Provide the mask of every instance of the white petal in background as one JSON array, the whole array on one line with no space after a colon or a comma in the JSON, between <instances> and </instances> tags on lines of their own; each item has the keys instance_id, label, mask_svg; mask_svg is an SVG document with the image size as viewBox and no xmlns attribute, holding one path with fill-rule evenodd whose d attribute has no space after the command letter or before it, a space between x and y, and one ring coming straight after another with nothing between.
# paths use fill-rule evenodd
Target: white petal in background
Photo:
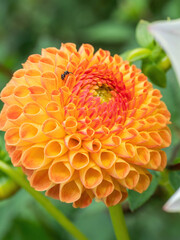
<instances>
[{"instance_id":1,"label":"white petal in background","mask_svg":"<svg viewBox=\"0 0 180 240\"><path fill-rule=\"evenodd\" d=\"M166 203L163 207L164 210L168 212L180 212L180 187L171 197Z\"/></svg>"},{"instance_id":2,"label":"white petal in background","mask_svg":"<svg viewBox=\"0 0 180 240\"><path fill-rule=\"evenodd\" d=\"M153 23L149 25L149 29L150 33L154 36L155 39L161 46L165 51L169 57L170 59L176 74L179 85L180 85L180 19L176 20L166 21L160 21ZM180 212L180 187L176 192L167 202L164 206L163 209L168 212Z\"/></svg>"},{"instance_id":3,"label":"white petal in background","mask_svg":"<svg viewBox=\"0 0 180 240\"><path fill-rule=\"evenodd\" d=\"M180 86L180 19L176 20L164 21L161 21L155 22L149 25L149 29L150 33L154 36L155 39L161 46L165 51L169 57L170 59L176 74L179 84Z\"/></svg>"}]
</instances>

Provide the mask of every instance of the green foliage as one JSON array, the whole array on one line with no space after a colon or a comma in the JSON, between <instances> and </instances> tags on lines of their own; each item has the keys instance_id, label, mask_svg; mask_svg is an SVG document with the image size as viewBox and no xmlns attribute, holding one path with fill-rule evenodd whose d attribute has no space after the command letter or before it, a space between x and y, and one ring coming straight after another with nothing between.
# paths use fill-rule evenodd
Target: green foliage
<instances>
[{"instance_id":1,"label":"green foliage","mask_svg":"<svg viewBox=\"0 0 180 240\"><path fill-rule=\"evenodd\" d=\"M180 171L170 171L169 176L170 183L175 190L177 190L180 186Z\"/></svg>"},{"instance_id":2,"label":"green foliage","mask_svg":"<svg viewBox=\"0 0 180 240\"><path fill-rule=\"evenodd\" d=\"M131 62L132 62L136 61L141 60L148 57L151 53L151 51L149 49L145 48L138 48L131 51L128 51L126 56L125 54L124 57L121 55L124 59L126 59Z\"/></svg>"},{"instance_id":3,"label":"green foliage","mask_svg":"<svg viewBox=\"0 0 180 240\"><path fill-rule=\"evenodd\" d=\"M79 211L75 216L75 220L74 218L75 224L80 228L78 229L82 229L89 239L107 240L112 239L113 232L112 229L111 221L110 220L108 211L104 204L102 202L98 203L95 202L87 208L82 211ZM97 231L92 231L92 229L97 229Z\"/></svg>"},{"instance_id":4,"label":"green foliage","mask_svg":"<svg viewBox=\"0 0 180 240\"><path fill-rule=\"evenodd\" d=\"M164 71L159 67L157 65L155 62L143 61L142 66L142 70L145 75L148 76L148 77L152 82L161 87L165 88L166 86L166 76Z\"/></svg>"},{"instance_id":5,"label":"green foliage","mask_svg":"<svg viewBox=\"0 0 180 240\"><path fill-rule=\"evenodd\" d=\"M154 174L153 177L152 181L150 185L147 190L142 193L134 192L136 191L130 190L128 192L128 200L130 207L130 208L132 211L135 210L144 204L154 193L158 185L159 180L159 176L158 174Z\"/></svg>"},{"instance_id":6,"label":"green foliage","mask_svg":"<svg viewBox=\"0 0 180 240\"><path fill-rule=\"evenodd\" d=\"M89 41L94 41L100 43L118 44L122 42L127 41L132 34L131 33L130 29L124 24L120 24L113 21L105 21L88 28L88 29L83 31L83 34L84 40Z\"/></svg>"},{"instance_id":7,"label":"green foliage","mask_svg":"<svg viewBox=\"0 0 180 240\"><path fill-rule=\"evenodd\" d=\"M142 47L148 48L153 46L154 42L153 36L149 33L148 28L149 22L142 20L138 23L138 24L136 28L136 39L139 45Z\"/></svg>"},{"instance_id":8,"label":"green foliage","mask_svg":"<svg viewBox=\"0 0 180 240\"><path fill-rule=\"evenodd\" d=\"M19 186L13 181L6 176L2 176L1 174L0 179L0 200L5 199L10 197L14 194L16 193L19 188Z\"/></svg>"}]
</instances>

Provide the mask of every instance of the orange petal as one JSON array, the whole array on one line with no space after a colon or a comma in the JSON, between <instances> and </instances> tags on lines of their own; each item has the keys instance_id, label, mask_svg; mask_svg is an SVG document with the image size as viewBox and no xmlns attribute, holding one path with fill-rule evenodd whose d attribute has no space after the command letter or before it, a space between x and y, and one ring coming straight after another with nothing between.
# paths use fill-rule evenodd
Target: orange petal
<instances>
[{"instance_id":1,"label":"orange petal","mask_svg":"<svg viewBox=\"0 0 180 240\"><path fill-rule=\"evenodd\" d=\"M79 199L73 203L73 207L76 208L84 208L89 206L92 202L93 197L92 192L85 190L81 195L80 199Z\"/></svg>"},{"instance_id":2,"label":"orange petal","mask_svg":"<svg viewBox=\"0 0 180 240\"><path fill-rule=\"evenodd\" d=\"M103 198L104 198L110 195L113 191L114 190L114 186L113 182L111 178L108 174L103 174L103 179L101 183L94 189L93 190L94 193L96 197L100 199Z\"/></svg>"},{"instance_id":3,"label":"orange petal","mask_svg":"<svg viewBox=\"0 0 180 240\"><path fill-rule=\"evenodd\" d=\"M102 145L103 146L105 147L103 148L110 149L116 147L118 147L121 143L121 138L119 136L111 135L110 137L106 139L101 141Z\"/></svg>"},{"instance_id":4,"label":"orange petal","mask_svg":"<svg viewBox=\"0 0 180 240\"><path fill-rule=\"evenodd\" d=\"M57 200L59 200L59 193L60 185L59 184L55 184L55 185L51 187L46 191L45 195Z\"/></svg>"},{"instance_id":5,"label":"orange petal","mask_svg":"<svg viewBox=\"0 0 180 240\"><path fill-rule=\"evenodd\" d=\"M73 150L69 151L69 161L73 168L78 170L83 168L87 166L89 162L89 157L88 152L87 152L82 148L78 150L73 151L75 150Z\"/></svg>"},{"instance_id":6,"label":"orange petal","mask_svg":"<svg viewBox=\"0 0 180 240\"><path fill-rule=\"evenodd\" d=\"M26 117L32 121L36 123L41 124L48 118L48 116L42 108L38 104L34 102L31 102L27 104L24 107L23 112Z\"/></svg>"},{"instance_id":7,"label":"orange petal","mask_svg":"<svg viewBox=\"0 0 180 240\"><path fill-rule=\"evenodd\" d=\"M32 99L30 95L30 92L27 86L23 85L19 85L21 86L17 86L14 90L14 97L18 103L19 102L22 105L24 105L31 101L32 101Z\"/></svg>"},{"instance_id":8,"label":"orange petal","mask_svg":"<svg viewBox=\"0 0 180 240\"><path fill-rule=\"evenodd\" d=\"M64 154L68 151L67 147L65 145L63 140L52 140L50 141L46 144L46 145L44 149L45 156L49 158L53 158L62 156Z\"/></svg>"},{"instance_id":9,"label":"orange petal","mask_svg":"<svg viewBox=\"0 0 180 240\"><path fill-rule=\"evenodd\" d=\"M120 158L118 158L111 168L107 170L110 175L116 178L121 179L125 178L128 174L130 170L130 164L122 159Z\"/></svg>"},{"instance_id":10,"label":"orange petal","mask_svg":"<svg viewBox=\"0 0 180 240\"><path fill-rule=\"evenodd\" d=\"M97 166L92 162L90 162L85 168L81 169L80 170L79 172L81 180L85 188L89 189L94 188L99 185L102 181L103 180L103 176L100 168Z\"/></svg>"},{"instance_id":11,"label":"orange petal","mask_svg":"<svg viewBox=\"0 0 180 240\"><path fill-rule=\"evenodd\" d=\"M60 122L62 122L64 119L64 110L62 109L61 108L56 102L52 101L51 101L47 104L46 109L47 114L51 117L54 118Z\"/></svg>"},{"instance_id":12,"label":"orange petal","mask_svg":"<svg viewBox=\"0 0 180 240\"><path fill-rule=\"evenodd\" d=\"M119 185L115 180L114 182L114 189L112 193L105 198L103 200L107 207L113 206L117 204L121 201L122 197L122 195L121 190Z\"/></svg>"},{"instance_id":13,"label":"orange petal","mask_svg":"<svg viewBox=\"0 0 180 240\"><path fill-rule=\"evenodd\" d=\"M95 153L90 153L90 157L97 163L97 165L103 168L107 169L111 168L113 164L114 164L116 160L116 156L114 152L104 149L101 149L99 152Z\"/></svg>"},{"instance_id":14,"label":"orange petal","mask_svg":"<svg viewBox=\"0 0 180 240\"><path fill-rule=\"evenodd\" d=\"M29 180L31 185L35 190L40 191L44 191L48 189L51 185L52 184L48 176L48 169L42 169L34 171L32 175Z\"/></svg>"},{"instance_id":15,"label":"orange petal","mask_svg":"<svg viewBox=\"0 0 180 240\"><path fill-rule=\"evenodd\" d=\"M29 86L41 86L41 72L37 69L31 69L27 70L24 76L27 84Z\"/></svg>"},{"instance_id":16,"label":"orange petal","mask_svg":"<svg viewBox=\"0 0 180 240\"><path fill-rule=\"evenodd\" d=\"M114 152L119 156L123 158L131 158L135 156L135 148L132 144L124 142L123 142L117 147L112 149L113 151Z\"/></svg>"},{"instance_id":17,"label":"orange petal","mask_svg":"<svg viewBox=\"0 0 180 240\"><path fill-rule=\"evenodd\" d=\"M39 86L31 86L33 87L29 87L30 94L32 99L38 104L44 108L45 108L47 104L50 100L50 96L48 96L47 92L43 87Z\"/></svg>"},{"instance_id":18,"label":"orange petal","mask_svg":"<svg viewBox=\"0 0 180 240\"><path fill-rule=\"evenodd\" d=\"M41 130L41 126L36 124L28 123L24 123L20 126L19 131L19 133L21 140L28 141L33 143L42 142L49 140L49 138L43 134L43 132Z\"/></svg>"},{"instance_id":19,"label":"orange petal","mask_svg":"<svg viewBox=\"0 0 180 240\"><path fill-rule=\"evenodd\" d=\"M94 140L87 141L85 140L82 142L83 148L90 152L95 152L93 153L98 152L101 150L101 143L98 139L94 139Z\"/></svg>"},{"instance_id":20,"label":"orange petal","mask_svg":"<svg viewBox=\"0 0 180 240\"><path fill-rule=\"evenodd\" d=\"M55 73L51 72L44 72L41 77L41 82L43 87L50 93L54 90L57 89L57 77Z\"/></svg>"},{"instance_id":21,"label":"orange petal","mask_svg":"<svg viewBox=\"0 0 180 240\"><path fill-rule=\"evenodd\" d=\"M64 162L61 160L56 160L56 161L52 163L51 167L49 169L49 178L50 178L52 182L57 183L67 182L72 176L74 171L74 170L68 162Z\"/></svg>"},{"instance_id":22,"label":"orange petal","mask_svg":"<svg viewBox=\"0 0 180 240\"><path fill-rule=\"evenodd\" d=\"M37 169L41 167L43 165L44 161L44 147L40 145L36 145L32 146L23 152L21 159L23 166L29 169Z\"/></svg>"},{"instance_id":23,"label":"orange petal","mask_svg":"<svg viewBox=\"0 0 180 240\"><path fill-rule=\"evenodd\" d=\"M136 187L138 183L139 179L140 176L138 171L134 168L131 166L130 170L128 174L125 178L126 179L122 179L118 180L122 186L129 188L127 189L132 189Z\"/></svg>"},{"instance_id":24,"label":"orange petal","mask_svg":"<svg viewBox=\"0 0 180 240\"><path fill-rule=\"evenodd\" d=\"M65 144L69 150L79 150L77 149L81 148L81 139L79 135L77 134L70 134L72 135L68 135L66 136L64 142L65 140Z\"/></svg>"},{"instance_id":25,"label":"orange petal","mask_svg":"<svg viewBox=\"0 0 180 240\"><path fill-rule=\"evenodd\" d=\"M63 122L63 126L64 126L66 132L70 134L72 134L76 132L77 128L77 122L75 118L73 117L67 117L67 119Z\"/></svg>"},{"instance_id":26,"label":"orange petal","mask_svg":"<svg viewBox=\"0 0 180 240\"><path fill-rule=\"evenodd\" d=\"M67 183L62 183L60 186L60 190L59 197L62 202L71 203L77 201L81 196L83 187L79 179L77 179L75 180L70 181Z\"/></svg>"},{"instance_id":27,"label":"orange petal","mask_svg":"<svg viewBox=\"0 0 180 240\"><path fill-rule=\"evenodd\" d=\"M16 167L21 165L21 162L22 150L16 150L12 153L11 158L12 164Z\"/></svg>"},{"instance_id":28,"label":"orange petal","mask_svg":"<svg viewBox=\"0 0 180 240\"><path fill-rule=\"evenodd\" d=\"M59 123L56 119L50 118L49 118L43 123L42 128L42 132L47 136L51 138L64 138L65 134L65 130L64 129Z\"/></svg>"}]
</instances>

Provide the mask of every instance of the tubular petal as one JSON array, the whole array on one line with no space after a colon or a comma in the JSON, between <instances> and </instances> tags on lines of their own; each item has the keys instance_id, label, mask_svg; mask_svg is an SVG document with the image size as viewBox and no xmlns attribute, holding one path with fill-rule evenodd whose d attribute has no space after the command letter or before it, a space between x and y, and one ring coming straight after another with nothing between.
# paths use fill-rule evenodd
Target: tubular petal
<instances>
[{"instance_id":1,"label":"tubular petal","mask_svg":"<svg viewBox=\"0 0 180 240\"><path fill-rule=\"evenodd\" d=\"M94 189L93 190L94 193L97 198L102 199L100 198L105 198L110 195L113 191L114 190L114 186L113 182L111 178L108 174L103 174L103 181Z\"/></svg>"},{"instance_id":2,"label":"tubular petal","mask_svg":"<svg viewBox=\"0 0 180 240\"><path fill-rule=\"evenodd\" d=\"M5 138L6 142L8 145L12 145L16 146L19 141L20 141L19 133L19 129L18 127L14 127L9 129L8 129L5 134Z\"/></svg>"},{"instance_id":3,"label":"tubular petal","mask_svg":"<svg viewBox=\"0 0 180 240\"><path fill-rule=\"evenodd\" d=\"M140 176L138 172L135 168L131 167L129 172L127 176L123 179L120 179L119 181L121 185L128 188L128 189L132 189L136 187L138 183Z\"/></svg>"},{"instance_id":4,"label":"tubular petal","mask_svg":"<svg viewBox=\"0 0 180 240\"><path fill-rule=\"evenodd\" d=\"M49 169L49 177L53 183L59 183L66 182L72 177L74 170L68 162L63 162L60 160L61 161L57 161L53 163L52 163L51 167Z\"/></svg>"},{"instance_id":5,"label":"tubular petal","mask_svg":"<svg viewBox=\"0 0 180 240\"><path fill-rule=\"evenodd\" d=\"M13 152L11 156L11 158L12 164L16 167L17 167L21 165L21 162L22 150L17 150L13 151Z\"/></svg>"},{"instance_id":6,"label":"tubular petal","mask_svg":"<svg viewBox=\"0 0 180 240\"><path fill-rule=\"evenodd\" d=\"M117 155L123 158L133 158L135 155L135 148L132 144L124 142L123 142L117 147L112 149Z\"/></svg>"},{"instance_id":7,"label":"tubular petal","mask_svg":"<svg viewBox=\"0 0 180 240\"><path fill-rule=\"evenodd\" d=\"M140 193L144 192L149 187L151 179L150 181L150 179L147 175L143 174L140 174L138 183L137 184L135 188L133 189L136 191Z\"/></svg>"},{"instance_id":8,"label":"tubular petal","mask_svg":"<svg viewBox=\"0 0 180 240\"><path fill-rule=\"evenodd\" d=\"M64 112L60 110L62 109L60 107L56 102L52 101L48 103L46 107L46 111L49 116L50 117L54 118L60 122L61 123L63 121L64 117Z\"/></svg>"},{"instance_id":9,"label":"tubular petal","mask_svg":"<svg viewBox=\"0 0 180 240\"><path fill-rule=\"evenodd\" d=\"M42 169L38 170L34 171L34 172L30 178L30 182L31 186L37 190L38 191L44 191L48 189L51 185L52 184L48 176L48 169Z\"/></svg>"},{"instance_id":10,"label":"tubular petal","mask_svg":"<svg viewBox=\"0 0 180 240\"><path fill-rule=\"evenodd\" d=\"M22 85L20 84L27 85L26 81L24 76L26 71L24 70L26 69L20 69L15 72L14 73L12 78L12 82L16 85Z\"/></svg>"},{"instance_id":11,"label":"tubular petal","mask_svg":"<svg viewBox=\"0 0 180 240\"><path fill-rule=\"evenodd\" d=\"M46 120L45 121L42 126L42 132L47 136L51 138L61 138L65 137L66 133L65 135L65 131L64 129L59 123L56 119L50 118Z\"/></svg>"},{"instance_id":12,"label":"tubular petal","mask_svg":"<svg viewBox=\"0 0 180 240\"><path fill-rule=\"evenodd\" d=\"M37 69L31 69L27 70L24 76L25 79L28 86L41 86L41 72Z\"/></svg>"},{"instance_id":13,"label":"tubular petal","mask_svg":"<svg viewBox=\"0 0 180 240\"><path fill-rule=\"evenodd\" d=\"M84 208L89 206L92 202L92 200L94 196L87 190L85 190L81 195L80 199L79 199L73 203L73 207L76 208Z\"/></svg>"},{"instance_id":14,"label":"tubular petal","mask_svg":"<svg viewBox=\"0 0 180 240\"><path fill-rule=\"evenodd\" d=\"M90 162L85 168L81 169L80 168L79 175L80 173L80 178L85 188L86 187L88 189L94 188L99 185L102 181L103 180L103 176L100 168L97 166L92 162Z\"/></svg>"},{"instance_id":15,"label":"tubular petal","mask_svg":"<svg viewBox=\"0 0 180 240\"><path fill-rule=\"evenodd\" d=\"M47 190L45 194L48 196L53 198L54 199L59 200L59 194L60 184L55 184L55 185Z\"/></svg>"},{"instance_id":16,"label":"tubular petal","mask_svg":"<svg viewBox=\"0 0 180 240\"><path fill-rule=\"evenodd\" d=\"M105 198L103 200L107 207L116 205L117 204L121 201L122 197L122 195L121 190L119 185L115 180L114 182L114 189L112 193Z\"/></svg>"},{"instance_id":17,"label":"tubular petal","mask_svg":"<svg viewBox=\"0 0 180 240\"><path fill-rule=\"evenodd\" d=\"M32 99L30 95L30 92L27 86L23 85L19 85L21 86L17 86L14 90L14 97L18 103L19 102L22 105L24 105L31 101L32 101Z\"/></svg>"},{"instance_id":18,"label":"tubular petal","mask_svg":"<svg viewBox=\"0 0 180 240\"><path fill-rule=\"evenodd\" d=\"M72 203L73 202L77 201L81 196L83 187L79 179L74 180L70 181L67 183L62 183L60 186L60 190L59 197L62 202Z\"/></svg>"},{"instance_id":19,"label":"tubular petal","mask_svg":"<svg viewBox=\"0 0 180 240\"><path fill-rule=\"evenodd\" d=\"M67 119L63 122L63 126L64 126L66 132L70 134L72 134L76 132L77 128L77 122L75 118L73 117L69 117L71 116L67 117Z\"/></svg>"},{"instance_id":20,"label":"tubular petal","mask_svg":"<svg viewBox=\"0 0 180 240\"><path fill-rule=\"evenodd\" d=\"M43 146L42 146L34 145L36 146L32 146L23 152L21 159L22 163L23 166L29 169L36 169L40 168L43 164L44 160L44 150Z\"/></svg>"},{"instance_id":21,"label":"tubular petal","mask_svg":"<svg viewBox=\"0 0 180 240\"><path fill-rule=\"evenodd\" d=\"M116 135L112 136L114 135L111 136L105 140L102 140L101 142L103 147L108 148L106 149L110 149L118 146L121 144L121 138L118 136L114 136Z\"/></svg>"},{"instance_id":22,"label":"tubular petal","mask_svg":"<svg viewBox=\"0 0 180 240\"><path fill-rule=\"evenodd\" d=\"M82 143L84 149L90 152L99 152L101 148L101 142L97 139L93 139L95 140L88 141L84 140Z\"/></svg>"},{"instance_id":23,"label":"tubular petal","mask_svg":"<svg viewBox=\"0 0 180 240\"><path fill-rule=\"evenodd\" d=\"M114 164L116 160L116 156L114 152L108 150L102 149L99 152L95 153L90 153L90 157L97 163L97 165L103 168L107 169L111 168L113 164Z\"/></svg>"},{"instance_id":24,"label":"tubular petal","mask_svg":"<svg viewBox=\"0 0 180 240\"><path fill-rule=\"evenodd\" d=\"M87 166L89 162L89 156L87 152L82 148L77 151L75 151L71 150L69 153L69 161L72 167L77 170L81 169Z\"/></svg>"},{"instance_id":25,"label":"tubular petal","mask_svg":"<svg viewBox=\"0 0 180 240\"><path fill-rule=\"evenodd\" d=\"M15 86L11 85L8 86L8 85L2 90L1 95L1 100L8 105L14 104L16 102L16 98L15 100L13 93L14 93Z\"/></svg>"},{"instance_id":26,"label":"tubular petal","mask_svg":"<svg viewBox=\"0 0 180 240\"><path fill-rule=\"evenodd\" d=\"M34 102L29 102L31 103L27 103L24 107L23 112L25 116L33 122L40 124L41 124L47 119L47 115L43 110L38 104Z\"/></svg>"},{"instance_id":27,"label":"tubular petal","mask_svg":"<svg viewBox=\"0 0 180 240\"><path fill-rule=\"evenodd\" d=\"M66 136L64 142L65 140L65 143L66 147L70 150L79 150L77 149L81 148L81 139L79 135L77 134L71 134L73 135L68 135Z\"/></svg>"},{"instance_id":28,"label":"tubular petal","mask_svg":"<svg viewBox=\"0 0 180 240\"><path fill-rule=\"evenodd\" d=\"M50 93L54 90L57 89L57 77L55 73L51 72L44 72L41 76L41 82L43 87Z\"/></svg>"},{"instance_id":29,"label":"tubular petal","mask_svg":"<svg viewBox=\"0 0 180 240\"><path fill-rule=\"evenodd\" d=\"M51 158L59 157L65 154L68 150L66 146L65 145L63 140L52 140L50 141L46 144L46 145L44 149L44 153L46 157Z\"/></svg>"},{"instance_id":30,"label":"tubular petal","mask_svg":"<svg viewBox=\"0 0 180 240\"><path fill-rule=\"evenodd\" d=\"M38 125L30 123L24 123L24 125L23 123L19 129L19 133L21 140L32 142L43 142L48 140L50 139L46 137L41 130L41 127Z\"/></svg>"},{"instance_id":31,"label":"tubular petal","mask_svg":"<svg viewBox=\"0 0 180 240\"><path fill-rule=\"evenodd\" d=\"M130 164L123 160L124 159L118 158L111 168L107 170L110 175L116 178L120 179L124 179L128 174L130 170Z\"/></svg>"}]
</instances>

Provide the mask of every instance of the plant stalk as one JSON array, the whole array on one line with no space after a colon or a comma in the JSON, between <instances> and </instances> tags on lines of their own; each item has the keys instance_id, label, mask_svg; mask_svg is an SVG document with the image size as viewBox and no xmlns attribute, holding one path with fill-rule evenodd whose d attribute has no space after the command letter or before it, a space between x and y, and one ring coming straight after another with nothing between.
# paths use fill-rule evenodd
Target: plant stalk
<instances>
[{"instance_id":1,"label":"plant stalk","mask_svg":"<svg viewBox=\"0 0 180 240\"><path fill-rule=\"evenodd\" d=\"M122 208L120 204L117 204L117 205L110 207L109 206L109 211L111 218L112 224L115 232L116 238L118 240L130 240L128 233L128 231L126 225L124 216Z\"/></svg>"},{"instance_id":2,"label":"plant stalk","mask_svg":"<svg viewBox=\"0 0 180 240\"><path fill-rule=\"evenodd\" d=\"M65 215L61 212L44 196L39 192L36 191L30 186L28 181L20 174L11 167L5 163L1 160L0 161L0 171L4 172L7 175L14 180L17 184L23 188L33 196L49 213L54 219L56 219L59 224L76 239L79 240L88 240L86 236L79 231Z\"/></svg>"}]
</instances>

